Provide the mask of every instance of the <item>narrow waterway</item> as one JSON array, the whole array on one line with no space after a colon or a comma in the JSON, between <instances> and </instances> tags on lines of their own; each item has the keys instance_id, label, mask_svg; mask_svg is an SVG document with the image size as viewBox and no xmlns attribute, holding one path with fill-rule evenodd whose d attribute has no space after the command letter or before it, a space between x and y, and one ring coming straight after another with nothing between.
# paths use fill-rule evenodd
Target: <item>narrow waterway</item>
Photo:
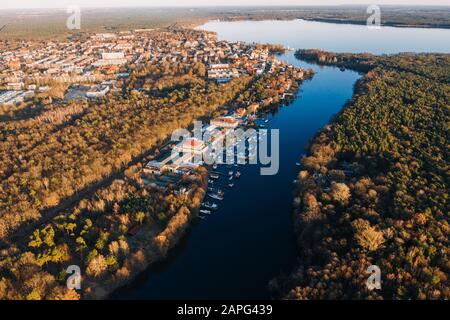
<instances>
[{"instance_id":1,"label":"narrow waterway","mask_svg":"<svg viewBox=\"0 0 450 320\"><path fill-rule=\"evenodd\" d=\"M312 136L330 120L352 96L354 85L360 75L352 71L344 71L331 67L318 67L295 59L292 51L279 57L297 66L314 69L316 73L313 79L303 83L294 102L290 105L279 109L268 124L268 129L280 129L280 168L278 174L273 176L260 176L259 166L249 165L238 169L243 173L240 179L234 181L235 187L231 190L225 189L225 200L216 202L221 206L213 215L195 223L181 243L171 251L167 260L151 267L128 286L116 292L113 298L120 299L261 299L270 298L267 286L269 280L283 272L288 273L295 264L296 254L292 222L292 184L298 171L296 163L305 151L305 145ZM208 30L217 31L221 39L278 43L298 48L308 48L312 46L304 45L295 34L296 29L286 33L286 22L271 22L252 22L212 23L202 27ZM350 51L359 51L353 49L353 41L348 39ZM394 39L388 38L388 45L392 44ZM342 28L342 25L327 25ZM363 46L360 51L368 51ZM323 49L333 50L329 46Z\"/></svg>"}]
</instances>

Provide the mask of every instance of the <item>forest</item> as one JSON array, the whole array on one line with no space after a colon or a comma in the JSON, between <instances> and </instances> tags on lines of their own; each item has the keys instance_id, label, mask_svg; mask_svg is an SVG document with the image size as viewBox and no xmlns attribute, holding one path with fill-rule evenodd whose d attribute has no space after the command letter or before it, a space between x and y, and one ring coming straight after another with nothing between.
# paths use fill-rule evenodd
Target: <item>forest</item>
<instances>
[{"instance_id":1,"label":"forest","mask_svg":"<svg viewBox=\"0 0 450 320\"><path fill-rule=\"evenodd\" d=\"M308 155L302 159L294 196L294 221L299 252L298 265L292 274L274 280L270 285L286 299L450 299L450 273L449 176L450 54L401 54L384 56L328 53L316 50L298 51L298 57L306 57L319 63L351 68L367 72L356 85L354 97L310 143ZM369 276L366 270L373 264L381 269L381 289L369 290L365 283Z\"/></svg>"}]
</instances>

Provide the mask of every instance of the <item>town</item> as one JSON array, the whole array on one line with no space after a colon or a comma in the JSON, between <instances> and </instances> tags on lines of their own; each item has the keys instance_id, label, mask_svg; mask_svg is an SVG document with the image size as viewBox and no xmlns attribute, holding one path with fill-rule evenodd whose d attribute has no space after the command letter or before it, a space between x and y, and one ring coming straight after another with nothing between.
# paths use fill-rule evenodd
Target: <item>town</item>
<instances>
[{"instance_id":1,"label":"town","mask_svg":"<svg viewBox=\"0 0 450 320\"><path fill-rule=\"evenodd\" d=\"M224 41L218 41L215 33L189 30L167 30L137 29L132 31L96 34L89 36L74 36L67 42L16 42L3 41L0 50L0 90L0 105L17 105L34 96L42 95L54 87L63 88L65 101L76 99L96 99L104 97L109 92L119 92L124 79L130 77L130 70L146 64L177 63L202 63L207 67L205 77L218 83L225 83L244 74L261 75L266 72L273 72L281 63L268 53L270 48L242 43L231 43ZM143 90L142 87L135 90Z\"/></svg>"},{"instance_id":2,"label":"town","mask_svg":"<svg viewBox=\"0 0 450 320\"><path fill-rule=\"evenodd\" d=\"M269 50L280 50L275 46L218 41L215 33L182 29L168 30L146 29L136 29L132 31L75 36L64 43L36 43L32 42L4 43L1 50L0 88L4 89L0 94L0 106L20 107L28 103L39 104L39 99L45 99L56 106L63 106L72 102L84 100L98 101L108 95L122 96L128 79L133 71L150 64L158 66L180 62L187 65L200 63L205 66L204 77L207 82L213 82L220 85L245 75L257 77L277 71L283 74L293 67L277 59ZM259 110L292 96L292 83L305 77L302 69L295 69L293 78L288 78L283 82L271 84L276 89L274 94L265 98L233 109L229 114L211 120L211 125L204 130L209 131L218 129L223 131L220 140L227 135L227 130L234 129L241 125L254 125ZM145 176L151 175L152 179L146 178L146 184L165 188L168 181L173 182L173 178L167 178L166 173L183 175L199 166L192 163L192 156L188 155L174 160L172 154L164 157L162 152L159 158L149 161L143 172ZM207 142L193 140L184 143L189 145L167 145L162 150L166 152L171 148L178 148L181 152L187 148L198 154L203 152ZM151 94L145 83L136 81L131 91L137 94L144 92ZM248 154L239 157L248 159ZM59 107L58 112L66 112Z\"/></svg>"}]
</instances>

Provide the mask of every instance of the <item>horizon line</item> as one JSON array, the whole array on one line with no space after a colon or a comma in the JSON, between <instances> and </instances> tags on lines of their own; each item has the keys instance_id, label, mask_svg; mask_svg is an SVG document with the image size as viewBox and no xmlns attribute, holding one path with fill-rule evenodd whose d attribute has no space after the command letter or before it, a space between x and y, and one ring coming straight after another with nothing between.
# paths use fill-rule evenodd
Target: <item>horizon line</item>
<instances>
[{"instance_id":1,"label":"horizon line","mask_svg":"<svg viewBox=\"0 0 450 320\"><path fill-rule=\"evenodd\" d=\"M201 8L241 7L256 8L263 8L268 7L272 8L277 7L283 8L320 7L360 7L370 5L370 3L363 4L363 3L356 4L348 3L341 4L310 4L296 5L284 4L286 5L278 4L267 4L261 5L239 4L229 5L225 4L221 5L210 5L206 4L192 5L133 5L128 6L126 5L99 6L81 5L80 8L99 9L134 8L166 8L170 9L175 8L184 8L188 9ZM442 4L381 4L380 7L450 7L450 5ZM47 10L51 9L56 10L63 10L67 9L67 6L55 7L34 7L0 8L0 11L15 10Z\"/></svg>"}]
</instances>

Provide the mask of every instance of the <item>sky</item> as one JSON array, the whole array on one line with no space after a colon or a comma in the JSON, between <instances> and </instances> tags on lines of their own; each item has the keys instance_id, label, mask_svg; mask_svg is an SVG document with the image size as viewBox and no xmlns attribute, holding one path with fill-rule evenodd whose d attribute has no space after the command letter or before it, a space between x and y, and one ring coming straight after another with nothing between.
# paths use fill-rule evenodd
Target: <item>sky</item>
<instances>
[{"instance_id":1,"label":"sky","mask_svg":"<svg viewBox=\"0 0 450 320\"><path fill-rule=\"evenodd\" d=\"M208 6L231 5L323 5L361 4L369 4L384 5L388 4L395 5L450 5L450 0L276 0L278 1L270 0L15 0L13 1L1 0L0 9L29 8L65 8L71 5L77 5L81 7L108 7L141 6Z\"/></svg>"}]
</instances>

